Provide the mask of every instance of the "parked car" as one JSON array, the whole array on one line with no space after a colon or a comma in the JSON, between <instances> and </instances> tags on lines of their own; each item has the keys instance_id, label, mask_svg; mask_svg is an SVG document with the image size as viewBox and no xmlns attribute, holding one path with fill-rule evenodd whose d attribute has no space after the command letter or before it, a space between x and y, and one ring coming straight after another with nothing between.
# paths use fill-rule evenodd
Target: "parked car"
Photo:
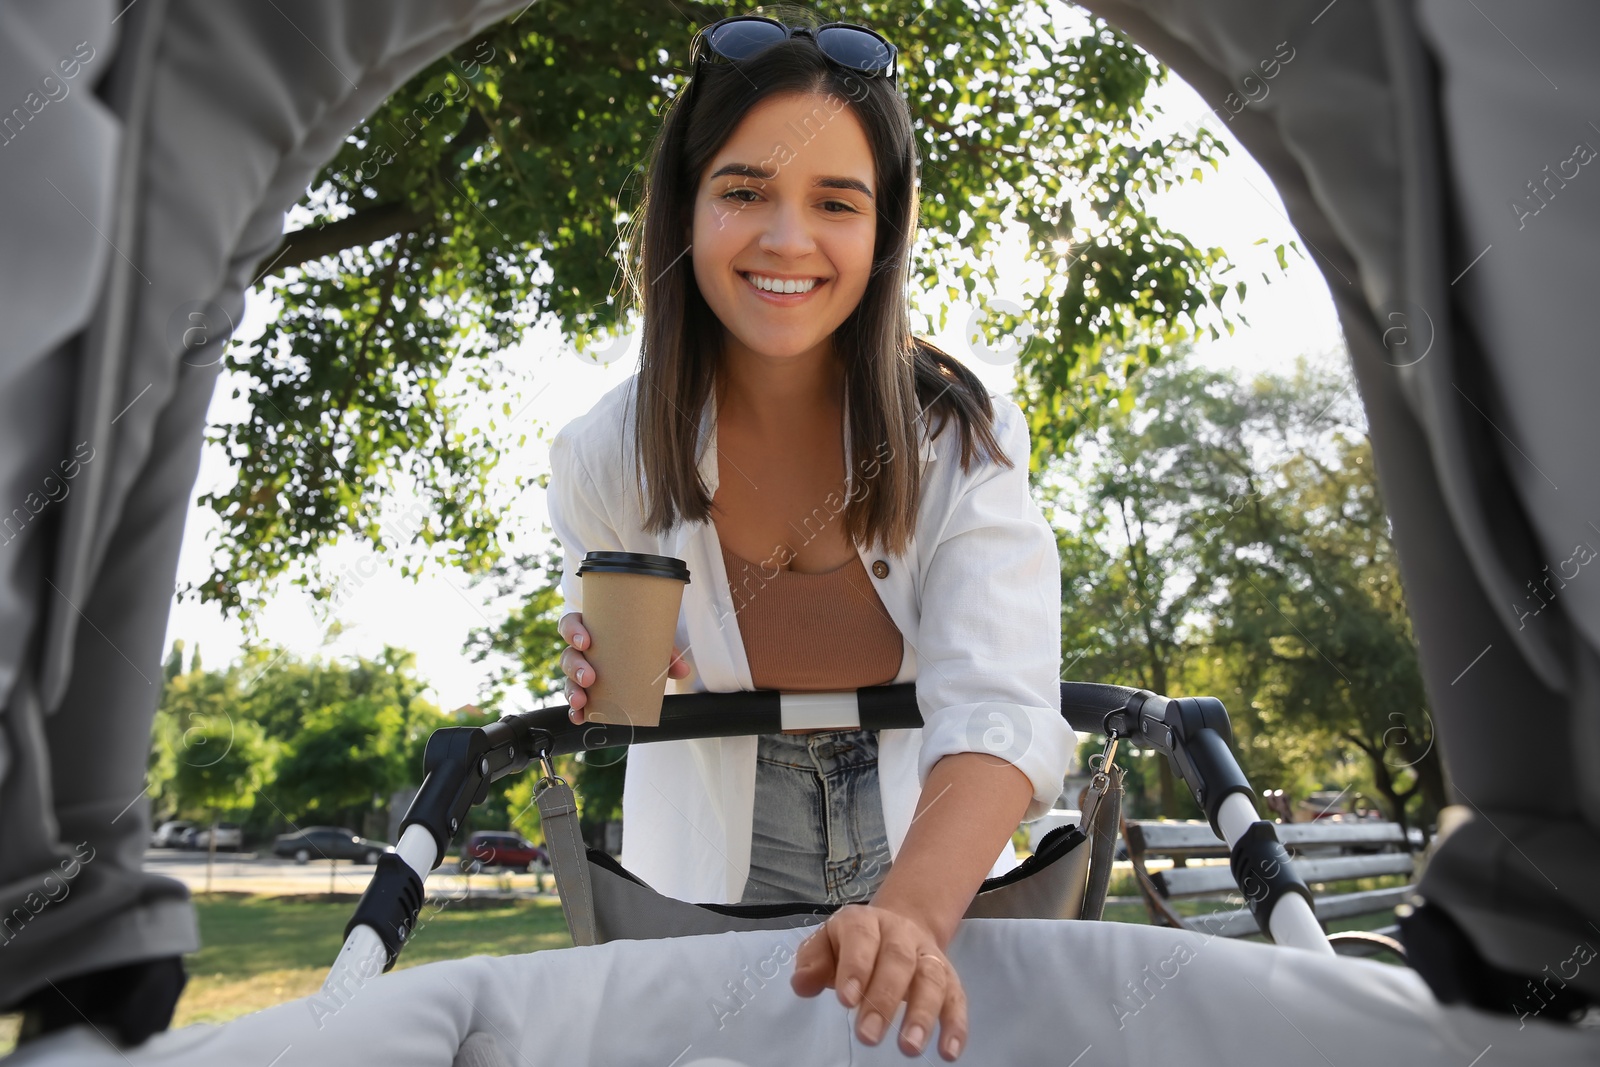
<instances>
[{"instance_id":1,"label":"parked car","mask_svg":"<svg viewBox=\"0 0 1600 1067\"><path fill-rule=\"evenodd\" d=\"M217 851L239 851L242 847L243 839L242 830L237 824L229 822L218 822L215 829ZM211 827L196 828L192 838L192 847L201 850L210 850L213 831Z\"/></svg>"},{"instance_id":2,"label":"parked car","mask_svg":"<svg viewBox=\"0 0 1600 1067\"><path fill-rule=\"evenodd\" d=\"M514 832L479 831L471 834L458 859L458 868L465 873L474 873L489 867L524 870L530 873L550 870L548 854L544 848L533 844Z\"/></svg>"},{"instance_id":3,"label":"parked car","mask_svg":"<svg viewBox=\"0 0 1600 1067\"><path fill-rule=\"evenodd\" d=\"M384 853L394 851L393 846L383 842L364 838L347 828L337 827L310 827L291 833L280 835L274 840L273 855L294 859L301 864L314 859L344 859L374 865Z\"/></svg>"},{"instance_id":4,"label":"parked car","mask_svg":"<svg viewBox=\"0 0 1600 1067\"><path fill-rule=\"evenodd\" d=\"M177 848L183 832L194 830L194 824L186 820L170 820L162 823L152 835L151 846L157 848Z\"/></svg>"},{"instance_id":5,"label":"parked car","mask_svg":"<svg viewBox=\"0 0 1600 1067\"><path fill-rule=\"evenodd\" d=\"M194 848L194 840L200 828L190 825L179 832L174 839L174 848L189 850Z\"/></svg>"}]
</instances>

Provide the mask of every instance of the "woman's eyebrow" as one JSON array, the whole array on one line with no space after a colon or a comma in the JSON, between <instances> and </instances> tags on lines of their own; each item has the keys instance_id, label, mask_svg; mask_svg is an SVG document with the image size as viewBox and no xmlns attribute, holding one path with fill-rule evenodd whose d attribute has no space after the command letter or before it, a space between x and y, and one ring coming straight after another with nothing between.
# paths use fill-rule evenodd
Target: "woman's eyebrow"
<instances>
[{"instance_id":1,"label":"woman's eyebrow","mask_svg":"<svg viewBox=\"0 0 1600 1067\"><path fill-rule=\"evenodd\" d=\"M761 180L771 180L777 176L777 169L765 170L751 164L738 162L726 164L719 168L708 177L707 181L727 175L741 176ZM853 190L862 193L870 200L875 199L871 190L865 183L855 178L832 176L818 178L813 185L818 187Z\"/></svg>"},{"instance_id":2,"label":"woman's eyebrow","mask_svg":"<svg viewBox=\"0 0 1600 1067\"><path fill-rule=\"evenodd\" d=\"M819 187L854 190L860 192L870 200L875 199L871 190L865 183L855 178L841 177L820 177L814 184Z\"/></svg>"}]
</instances>

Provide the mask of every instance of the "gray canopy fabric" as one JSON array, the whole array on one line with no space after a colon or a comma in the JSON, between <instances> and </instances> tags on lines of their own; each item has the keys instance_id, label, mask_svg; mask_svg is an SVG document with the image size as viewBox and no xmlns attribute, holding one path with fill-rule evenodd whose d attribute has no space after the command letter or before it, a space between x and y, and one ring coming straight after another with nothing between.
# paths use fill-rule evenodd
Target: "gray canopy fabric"
<instances>
[{"instance_id":1,"label":"gray canopy fabric","mask_svg":"<svg viewBox=\"0 0 1600 1067\"><path fill-rule=\"evenodd\" d=\"M475 33L526 6L526 0L273 1L269 3L133 0L8 0L0 9L0 319L0 837L0 1009L62 978L199 947L193 913L182 884L140 870L150 826L143 779L177 559L227 324L238 322L258 265L282 239L284 215L355 125L414 73ZM216 333L204 348L183 331L197 324Z\"/></svg>"},{"instance_id":2,"label":"gray canopy fabric","mask_svg":"<svg viewBox=\"0 0 1600 1067\"><path fill-rule=\"evenodd\" d=\"M23 1047L5 1067L345 1067L354 1063L404 1067L467 1067L466 1049L482 1040L488 1062L514 1067L934 1067L947 1062L930 1045L919 1058L900 1051L896 1026L875 1046L863 1045L832 989L806 999L788 983L794 952L813 926L791 930L728 932L427 963L277 1005L222 1025L199 1024L155 1035L137 1049L118 1050L87 1026L70 1027ZM973 1067L1285 1067L1390 1067L1491 1067L1508 1064L1589 1067L1600 1060L1600 1032L1533 1015L1525 1019L1439 1004L1419 976L1405 968L1199 933L1125 923L982 918L963 921L947 952L968 993L969 1040L956 1063Z\"/></svg>"},{"instance_id":3,"label":"gray canopy fabric","mask_svg":"<svg viewBox=\"0 0 1600 1067\"><path fill-rule=\"evenodd\" d=\"M1594 443L1600 387L1594 320L1595 250L1600 244L1600 72L1592 51L1600 35L1600 7L1543 0L1376 2L1372 0L1082 0L1190 83L1266 170L1333 294L1360 389L1453 798L1470 818L1445 838L1418 885L1424 897L1447 912L1489 962L1516 975L1541 976L1600 934L1600 569L1585 567L1600 548L1600 465ZM1600 1000L1600 967L1560 976Z\"/></svg>"}]
</instances>

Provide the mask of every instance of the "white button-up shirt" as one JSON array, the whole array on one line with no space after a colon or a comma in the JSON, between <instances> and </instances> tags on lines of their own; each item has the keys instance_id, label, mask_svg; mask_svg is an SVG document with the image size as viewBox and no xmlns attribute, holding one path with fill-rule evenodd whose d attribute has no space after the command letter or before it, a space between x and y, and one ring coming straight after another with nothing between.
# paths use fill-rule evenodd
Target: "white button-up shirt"
<instances>
[{"instance_id":1,"label":"white button-up shirt","mask_svg":"<svg viewBox=\"0 0 1600 1067\"><path fill-rule=\"evenodd\" d=\"M957 420L950 416L937 438L921 437L922 484L913 538L903 556L857 545L858 552L906 646L896 683L915 681L923 728L879 731L879 785L891 861L909 828L922 787L937 760L956 752L987 752L1013 763L1034 785L1024 822L1043 816L1061 794L1076 739L1060 714L1061 606L1060 568L1054 533L1028 491L1029 434L1022 410L1008 396L993 394L995 436L1015 465L1007 470L980 453L969 472L961 471ZM642 489L628 478L634 468L631 394L637 374L606 392L590 411L564 426L553 439L547 503L551 525L564 550L563 613L582 610L582 580L576 573L587 552L605 549L682 558L690 571L674 637L693 673L669 682L669 692L755 691L714 523L682 521L664 535L642 530ZM622 801L626 866L660 893L690 902L737 903L749 873L757 740L756 735L639 744L629 748ZM698 474L713 495L718 485L715 390L701 412ZM1008 840L989 873L998 876L1019 862ZM848 470L845 495L830 495L829 512L840 514L860 474ZM850 465L849 418L845 409L844 453ZM886 445L877 458L898 461Z\"/></svg>"}]
</instances>

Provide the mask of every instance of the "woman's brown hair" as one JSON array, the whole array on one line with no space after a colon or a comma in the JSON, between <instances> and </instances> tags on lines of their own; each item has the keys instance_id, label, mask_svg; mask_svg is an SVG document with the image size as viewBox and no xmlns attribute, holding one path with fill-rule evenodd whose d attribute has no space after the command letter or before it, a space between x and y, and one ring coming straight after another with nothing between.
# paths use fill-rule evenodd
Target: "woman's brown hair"
<instances>
[{"instance_id":1,"label":"woman's brown hair","mask_svg":"<svg viewBox=\"0 0 1600 1067\"><path fill-rule=\"evenodd\" d=\"M835 351L845 370L851 453L844 459L857 484L844 508L844 528L850 539L865 546L880 542L890 554L903 554L914 526L920 489L920 424L929 410L937 414L935 437L952 414L960 425L962 469L967 471L980 443L1000 465L1013 466L993 434L993 411L985 385L955 358L911 332L908 299L910 250L919 214L917 181L920 164L909 107L886 79L860 76L832 66L810 40L790 39L746 63L704 63L689 85L671 101L649 152L644 196L627 229L629 287L643 314L640 365L633 395L637 468L647 532L664 533L681 521L709 522L712 501L697 473L699 416L713 389L725 329L698 290L687 248L700 176L749 110L768 97L790 93L815 94L852 109L872 147L877 177L875 248L870 278L859 304L832 335ZM792 24L819 22L808 10L786 7L779 12L757 9ZM878 470L866 479L860 473L871 465Z\"/></svg>"}]
</instances>

